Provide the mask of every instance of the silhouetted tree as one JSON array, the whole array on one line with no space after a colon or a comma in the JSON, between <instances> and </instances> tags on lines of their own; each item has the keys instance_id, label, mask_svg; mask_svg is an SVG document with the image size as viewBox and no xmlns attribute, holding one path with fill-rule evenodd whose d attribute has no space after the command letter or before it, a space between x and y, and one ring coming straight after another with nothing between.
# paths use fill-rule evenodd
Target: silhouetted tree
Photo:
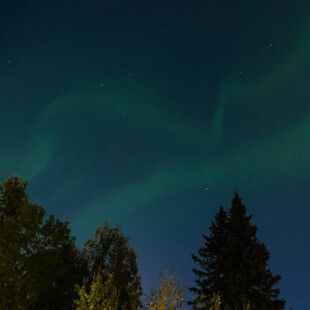
<instances>
[{"instance_id":1,"label":"silhouetted tree","mask_svg":"<svg viewBox=\"0 0 310 310\"><path fill-rule=\"evenodd\" d=\"M20 177L12 176L0 185L0 309L72 309L73 300L76 296L75 283L81 283L83 279L82 268L83 264L70 233L67 222L62 222L52 216L44 220L45 210L41 207L28 201L28 195L26 191L27 182L23 181Z\"/></svg>"},{"instance_id":2,"label":"silhouetted tree","mask_svg":"<svg viewBox=\"0 0 310 310\"><path fill-rule=\"evenodd\" d=\"M93 240L89 240L85 243L84 254L89 264L89 268L90 278L92 279L96 272L99 271L104 281L112 279L119 293L118 309L135 310L141 307L141 299L142 293L141 280L138 274L138 269L134 249L129 247L128 242L128 238L124 237L121 232L119 225L115 228L110 228L108 223L105 223L103 227L99 228L96 232Z\"/></svg>"},{"instance_id":3,"label":"silhouetted tree","mask_svg":"<svg viewBox=\"0 0 310 310\"><path fill-rule=\"evenodd\" d=\"M221 206L215 217L215 221L212 222L210 229L210 236L203 235L205 242L203 247L199 249L198 255L192 255L194 262L199 264L200 269L192 269L197 277L196 282L196 286L190 289L196 295L193 305L200 303L200 308L203 309L210 306L209 300L215 294L219 294L221 301L221 309L224 309L225 305L229 305L231 309L240 309L249 302L252 310L273 310L284 309L285 305L285 301L279 298L279 289L274 287L282 277L273 275L268 267L269 254L264 244L258 242L256 235L257 227L250 223L252 216L246 216L246 208L242 203L236 191L232 204L228 214Z\"/></svg>"}]
</instances>

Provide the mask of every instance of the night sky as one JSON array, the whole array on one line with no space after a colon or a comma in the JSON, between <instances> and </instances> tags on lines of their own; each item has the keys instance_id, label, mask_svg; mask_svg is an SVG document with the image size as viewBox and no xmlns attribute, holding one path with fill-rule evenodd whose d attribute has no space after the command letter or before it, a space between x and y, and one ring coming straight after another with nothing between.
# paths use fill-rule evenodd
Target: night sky
<instances>
[{"instance_id":1,"label":"night sky","mask_svg":"<svg viewBox=\"0 0 310 310\"><path fill-rule=\"evenodd\" d=\"M236 188L258 228L258 240L266 244L271 256L270 267L274 275L279 274L283 277L279 284L281 295L296 310L309 309L310 273L310 190L310 2L303 0L195 0L183 1L155 0L74 0L32 1L5 0L0 2L0 175L1 182L15 173L29 180L30 199L63 220L68 220L79 245L92 236L97 228L108 220L113 226L119 223L137 253L140 273L146 293L157 281L161 268L177 261L180 275L190 286L194 282L192 256L203 244L202 233L208 233L211 222L220 205L229 208Z\"/></svg>"}]
</instances>

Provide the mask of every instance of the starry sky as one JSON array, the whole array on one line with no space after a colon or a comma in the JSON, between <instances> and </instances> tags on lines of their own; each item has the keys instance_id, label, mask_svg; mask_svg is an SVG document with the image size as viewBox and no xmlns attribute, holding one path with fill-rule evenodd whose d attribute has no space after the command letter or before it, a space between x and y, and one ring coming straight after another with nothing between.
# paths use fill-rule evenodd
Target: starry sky
<instances>
[{"instance_id":1,"label":"starry sky","mask_svg":"<svg viewBox=\"0 0 310 310\"><path fill-rule=\"evenodd\" d=\"M140 272L146 293L156 282L161 268L177 262L181 277L190 285L194 282L191 257L203 244L202 233L207 233L214 215L220 205L229 208L236 188L258 228L258 240L266 244L271 256L270 265L272 272L282 276L279 286L283 298L296 310L309 309L310 247L310 193L310 104L310 2L303 0L189 0L103 0L1 1L0 5L0 177L2 181L15 173L29 180L30 199L64 220L68 220L79 245L92 236L97 228L108 220L112 225L119 224L137 253Z\"/></svg>"}]
</instances>

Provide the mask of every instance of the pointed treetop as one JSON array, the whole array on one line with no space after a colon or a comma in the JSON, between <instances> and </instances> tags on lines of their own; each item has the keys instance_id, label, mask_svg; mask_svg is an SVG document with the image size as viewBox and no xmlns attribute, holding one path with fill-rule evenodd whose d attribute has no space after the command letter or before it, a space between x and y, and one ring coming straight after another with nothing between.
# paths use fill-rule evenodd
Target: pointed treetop
<instances>
[{"instance_id":1,"label":"pointed treetop","mask_svg":"<svg viewBox=\"0 0 310 310\"><path fill-rule=\"evenodd\" d=\"M273 275L268 267L269 253L263 243L258 242L256 235L257 229L256 225L251 224L252 215L247 215L247 210L236 190L232 200L232 204L227 213L222 206L220 208L214 219L210 228L210 235L204 235L204 246L198 250L198 255L192 255L194 263L199 264L198 268L194 268L193 271L197 278L195 281L196 286L189 289L194 293L195 297L193 304L199 305L200 309L210 309L210 298L216 294L220 295L222 304L220 308L225 308L226 305L230 305L232 309L245 309L244 304L250 302L251 308L259 310L271 309L276 310L280 310L285 308L285 300L279 298L279 289L274 287L282 277Z\"/></svg>"},{"instance_id":2,"label":"pointed treetop","mask_svg":"<svg viewBox=\"0 0 310 310\"><path fill-rule=\"evenodd\" d=\"M229 210L229 214L231 218L231 219L240 220L245 219L243 220L250 221L252 217L252 215L248 215L246 214L247 212L246 207L242 202L242 200L237 191L236 189L234 196L234 197L232 200L232 204Z\"/></svg>"},{"instance_id":3,"label":"pointed treetop","mask_svg":"<svg viewBox=\"0 0 310 310\"><path fill-rule=\"evenodd\" d=\"M235 200L239 200L241 203L241 198L239 196L237 189L235 189L233 201Z\"/></svg>"}]
</instances>

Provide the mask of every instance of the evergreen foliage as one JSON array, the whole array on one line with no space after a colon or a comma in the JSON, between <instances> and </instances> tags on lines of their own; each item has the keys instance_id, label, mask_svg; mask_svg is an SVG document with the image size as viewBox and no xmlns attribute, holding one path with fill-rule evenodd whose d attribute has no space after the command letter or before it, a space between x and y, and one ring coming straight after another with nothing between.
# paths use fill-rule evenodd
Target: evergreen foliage
<instances>
[{"instance_id":1,"label":"evergreen foliage","mask_svg":"<svg viewBox=\"0 0 310 310\"><path fill-rule=\"evenodd\" d=\"M141 307L141 299L142 293L141 280L138 274L138 269L136 259L136 255L133 248L129 247L128 242L128 238L124 237L121 232L119 225L115 228L111 228L107 222L104 226L98 229L95 234L94 239L88 240L85 244L84 253L89 265L90 278L93 278L96 272L99 271L104 281L110 280L112 279L119 293L119 302L118 309L135 310Z\"/></svg>"},{"instance_id":2,"label":"evergreen foliage","mask_svg":"<svg viewBox=\"0 0 310 310\"><path fill-rule=\"evenodd\" d=\"M207 310L222 310L220 309L229 310L251 310L250 303L249 301L245 301L242 306L242 308L236 307L231 307L230 305L226 304L223 309L221 298L219 293L215 294L215 292L211 297L207 299L207 302L208 306L206 306L206 301L203 295L198 296L193 304L193 309L196 310L200 309Z\"/></svg>"},{"instance_id":3,"label":"evergreen foliage","mask_svg":"<svg viewBox=\"0 0 310 310\"><path fill-rule=\"evenodd\" d=\"M212 222L210 229L210 236L203 235L205 242L203 247L199 249L198 254L192 256L195 263L199 264L199 269L195 268L193 271L196 276L196 286L190 289L196 295L193 304L197 305L199 300L202 309L210 306L210 298L218 293L221 298L221 309L225 309L225 305L229 305L233 310L237 309L241 309L250 302L251 310L273 310L284 309L285 303L284 299L279 299L279 289L274 287L282 277L273 275L268 267L269 254L264 244L258 242L256 235L257 227L250 223L252 216L246 216L246 208L242 203L236 191L232 204L228 214L221 206L215 217L215 221ZM200 301L202 295L203 297L203 302Z\"/></svg>"},{"instance_id":4,"label":"evergreen foliage","mask_svg":"<svg viewBox=\"0 0 310 310\"><path fill-rule=\"evenodd\" d=\"M51 215L46 218L44 209L36 204L30 202L26 189L28 183L15 175L0 184L0 309L13 310L17 309L34 310L70 309L85 310L95 309L102 310L136 310L141 308L142 289L134 249L129 246L127 238L123 236L119 226L112 228L106 223L96 231L94 238L86 242L82 252L76 246L67 222L63 222ZM283 310L286 302L279 298L279 289L274 287L282 277L273 275L268 267L269 254L264 244L258 242L256 235L257 227L250 222L252 217L246 214L246 209L236 191L228 213L221 205L210 227L210 236L203 235L205 244L192 259L200 266L192 270L197 277L195 286L190 289L194 294L193 309L216 310ZM151 295L145 309L154 310L175 310L184 308L186 304L186 289L183 283L179 283L176 268L161 272L158 288L151 291Z\"/></svg>"}]
</instances>

